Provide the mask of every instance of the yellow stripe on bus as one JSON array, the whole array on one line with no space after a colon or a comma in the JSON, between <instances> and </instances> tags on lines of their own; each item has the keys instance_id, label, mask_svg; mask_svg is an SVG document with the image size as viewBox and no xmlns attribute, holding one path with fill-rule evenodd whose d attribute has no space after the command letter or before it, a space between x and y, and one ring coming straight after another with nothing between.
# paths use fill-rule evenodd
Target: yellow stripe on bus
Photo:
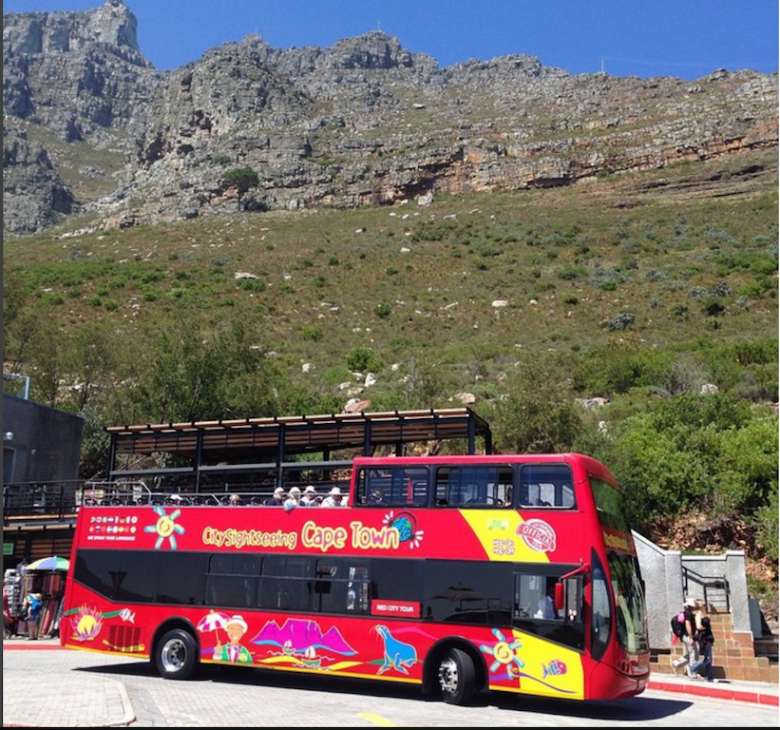
<instances>
[{"instance_id":1,"label":"yellow stripe on bus","mask_svg":"<svg viewBox=\"0 0 780 730\"><path fill-rule=\"evenodd\" d=\"M494 510L476 509L472 510L464 510L460 513L467 522L481 543L488 559L495 561L514 561L547 563L551 561L544 550L532 548L520 535L518 529L524 522L519 513L513 510L506 509Z\"/></svg>"}]
</instances>

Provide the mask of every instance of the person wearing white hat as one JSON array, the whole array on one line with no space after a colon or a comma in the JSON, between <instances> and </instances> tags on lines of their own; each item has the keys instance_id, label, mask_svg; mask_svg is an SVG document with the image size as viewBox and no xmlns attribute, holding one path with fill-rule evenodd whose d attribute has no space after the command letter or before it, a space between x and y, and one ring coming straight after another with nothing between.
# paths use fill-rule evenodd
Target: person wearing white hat
<instances>
[{"instance_id":1,"label":"person wearing white hat","mask_svg":"<svg viewBox=\"0 0 780 730\"><path fill-rule=\"evenodd\" d=\"M273 495L266 500L264 504L268 506L283 506L285 501L285 497L286 497L284 489L281 487L277 487L274 491Z\"/></svg>"},{"instance_id":2,"label":"person wearing white hat","mask_svg":"<svg viewBox=\"0 0 780 730\"><path fill-rule=\"evenodd\" d=\"M296 507L300 506L301 494L301 490L296 485L289 490L288 496L283 505L285 510L290 511Z\"/></svg>"},{"instance_id":3,"label":"person wearing white hat","mask_svg":"<svg viewBox=\"0 0 780 730\"><path fill-rule=\"evenodd\" d=\"M241 615L233 615L225 621L224 629L228 637L228 643L224 645L220 645L218 634L213 656L214 661L223 661L233 663L252 664L252 657L250 651L239 642L248 629L248 625Z\"/></svg>"},{"instance_id":4,"label":"person wearing white hat","mask_svg":"<svg viewBox=\"0 0 780 730\"><path fill-rule=\"evenodd\" d=\"M682 611L684 622L684 633L681 638L684 648L684 655L673 662L673 666L678 669L687 663L689 668L698 658L698 650L696 642L696 621L694 612L697 607L697 603L695 599L687 597L684 602Z\"/></svg>"},{"instance_id":5,"label":"person wearing white hat","mask_svg":"<svg viewBox=\"0 0 780 730\"><path fill-rule=\"evenodd\" d=\"M321 499L317 494L314 485L309 485L305 487L301 501L301 505L313 507L319 506Z\"/></svg>"},{"instance_id":6,"label":"person wearing white hat","mask_svg":"<svg viewBox=\"0 0 780 730\"><path fill-rule=\"evenodd\" d=\"M333 487L330 491L328 496L323 500L322 505L324 507L343 507L343 496L339 487Z\"/></svg>"}]
</instances>

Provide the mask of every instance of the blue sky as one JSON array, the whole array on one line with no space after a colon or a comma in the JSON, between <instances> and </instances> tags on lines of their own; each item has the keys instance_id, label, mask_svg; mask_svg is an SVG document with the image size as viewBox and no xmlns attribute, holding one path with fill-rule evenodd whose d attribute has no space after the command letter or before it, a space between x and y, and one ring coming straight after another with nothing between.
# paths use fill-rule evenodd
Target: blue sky
<instances>
[{"instance_id":1,"label":"blue sky","mask_svg":"<svg viewBox=\"0 0 780 730\"><path fill-rule=\"evenodd\" d=\"M443 67L471 59L487 60L511 54L537 55L543 65L557 67L575 74L602 71L619 76L674 76L693 81L721 67L731 71L750 69L766 73L778 71L778 0L651 0L303 0L123 0L138 18L138 40L142 54L159 69L173 69L197 59L207 50L256 32L273 48L326 46L378 28L398 38L402 46L409 51L429 54ZM3 13L93 9L102 4L101 0L5 0Z\"/></svg>"}]
</instances>

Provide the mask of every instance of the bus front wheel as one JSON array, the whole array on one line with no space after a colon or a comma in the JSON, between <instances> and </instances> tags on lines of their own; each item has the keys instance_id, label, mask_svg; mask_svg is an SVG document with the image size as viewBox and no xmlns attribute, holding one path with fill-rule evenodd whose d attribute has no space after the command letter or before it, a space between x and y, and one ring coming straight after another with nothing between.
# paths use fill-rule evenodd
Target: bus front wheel
<instances>
[{"instance_id":1,"label":"bus front wheel","mask_svg":"<svg viewBox=\"0 0 780 730\"><path fill-rule=\"evenodd\" d=\"M174 629L165 633L157 644L155 651L155 662L158 673L165 679L183 680L191 676L196 667L197 661L197 643L190 633L182 629Z\"/></svg>"},{"instance_id":2,"label":"bus front wheel","mask_svg":"<svg viewBox=\"0 0 780 730\"><path fill-rule=\"evenodd\" d=\"M447 704L464 705L470 702L474 695L476 688L475 669L473 661L467 653L457 648L451 648L443 658L438 668L438 680L442 698Z\"/></svg>"}]
</instances>

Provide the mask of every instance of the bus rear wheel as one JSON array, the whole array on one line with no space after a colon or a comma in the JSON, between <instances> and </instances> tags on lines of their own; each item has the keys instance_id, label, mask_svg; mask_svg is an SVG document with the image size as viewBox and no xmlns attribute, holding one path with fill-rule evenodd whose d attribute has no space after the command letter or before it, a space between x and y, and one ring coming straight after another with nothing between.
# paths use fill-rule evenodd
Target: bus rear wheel
<instances>
[{"instance_id":1,"label":"bus rear wheel","mask_svg":"<svg viewBox=\"0 0 780 730\"><path fill-rule=\"evenodd\" d=\"M458 705L468 704L473 698L476 688L475 670L473 661L467 653L457 648L451 648L443 658L438 668L438 680L442 698L446 703Z\"/></svg>"},{"instance_id":2,"label":"bus rear wheel","mask_svg":"<svg viewBox=\"0 0 780 730\"><path fill-rule=\"evenodd\" d=\"M191 676L197 666L197 643L190 633L182 629L174 629L165 633L157 644L155 651L155 665L160 676L166 679L183 680Z\"/></svg>"}]
</instances>

